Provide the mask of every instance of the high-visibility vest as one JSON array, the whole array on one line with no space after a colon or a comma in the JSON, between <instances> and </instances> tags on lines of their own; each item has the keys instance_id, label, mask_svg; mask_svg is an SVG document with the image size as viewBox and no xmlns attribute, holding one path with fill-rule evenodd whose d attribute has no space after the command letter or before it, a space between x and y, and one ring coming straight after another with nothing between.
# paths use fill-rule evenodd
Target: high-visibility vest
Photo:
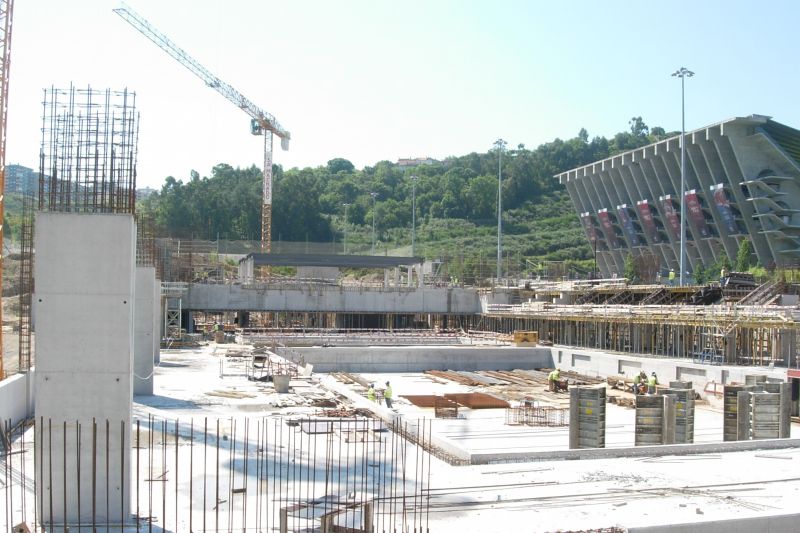
<instances>
[{"instance_id":1,"label":"high-visibility vest","mask_svg":"<svg viewBox=\"0 0 800 533\"><path fill-rule=\"evenodd\" d=\"M675 279L675 273L674 271L670 271L669 276L669 280L672 281Z\"/></svg>"},{"instance_id":2,"label":"high-visibility vest","mask_svg":"<svg viewBox=\"0 0 800 533\"><path fill-rule=\"evenodd\" d=\"M560 372L556 370L550 372L548 379L551 381L558 381L560 377Z\"/></svg>"},{"instance_id":3,"label":"high-visibility vest","mask_svg":"<svg viewBox=\"0 0 800 533\"><path fill-rule=\"evenodd\" d=\"M368 389L367 396L370 401L375 401L376 398L375 389L371 387Z\"/></svg>"},{"instance_id":4,"label":"high-visibility vest","mask_svg":"<svg viewBox=\"0 0 800 533\"><path fill-rule=\"evenodd\" d=\"M391 399L392 397L392 391L391 386L387 386L387 387L384 391L383 396L384 394L384 398L388 398Z\"/></svg>"},{"instance_id":5,"label":"high-visibility vest","mask_svg":"<svg viewBox=\"0 0 800 533\"><path fill-rule=\"evenodd\" d=\"M648 378L648 385L653 386L655 386L657 383L657 377L652 375Z\"/></svg>"}]
</instances>

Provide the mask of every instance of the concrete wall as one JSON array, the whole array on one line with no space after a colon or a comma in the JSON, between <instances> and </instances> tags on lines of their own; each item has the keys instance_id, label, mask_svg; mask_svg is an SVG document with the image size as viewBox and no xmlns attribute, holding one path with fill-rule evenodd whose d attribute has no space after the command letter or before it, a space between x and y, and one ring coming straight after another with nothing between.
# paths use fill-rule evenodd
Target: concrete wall
<instances>
[{"instance_id":1,"label":"concrete wall","mask_svg":"<svg viewBox=\"0 0 800 533\"><path fill-rule=\"evenodd\" d=\"M789 514L785 515L742 518L727 520L722 520L666 525L635 527L627 528L628 533L751 533L757 531L765 533L797 533L800 529L800 514Z\"/></svg>"},{"instance_id":2,"label":"concrete wall","mask_svg":"<svg viewBox=\"0 0 800 533\"><path fill-rule=\"evenodd\" d=\"M313 285L267 288L247 287L242 285L190 284L188 292L182 302L183 309L190 310L225 311L279 311L365 313L398 313L473 314L482 312L477 292L473 289L442 287L409 288L399 287L388 289Z\"/></svg>"},{"instance_id":3,"label":"concrete wall","mask_svg":"<svg viewBox=\"0 0 800 533\"><path fill-rule=\"evenodd\" d=\"M155 267L137 267L135 275L134 337L134 370L133 391L134 395L153 395L154 346L153 338L155 334L153 313L154 309L154 303Z\"/></svg>"},{"instance_id":4,"label":"concrete wall","mask_svg":"<svg viewBox=\"0 0 800 533\"><path fill-rule=\"evenodd\" d=\"M115 524L123 517L129 517L130 473L129 461L121 465L121 454L130 450L135 250L135 227L132 215L45 213L36 216L35 245L37 256L35 264L36 291L33 298L37 319L36 342L36 416L40 434L48 434L48 443L37 452L53 474L37 480L38 499L44 498L43 522L86 521L90 519L91 506L83 505L79 517L76 504L79 477L82 502L91 502L93 460L104 463L107 449L110 457L109 470L96 478L96 494L110 494L109 518ZM105 522L106 506L98 507L98 519ZM76 474L78 458L81 466L80 475Z\"/></svg>"},{"instance_id":5,"label":"concrete wall","mask_svg":"<svg viewBox=\"0 0 800 533\"><path fill-rule=\"evenodd\" d=\"M33 416L34 412L35 370L31 369L29 372L22 374L16 374L0 382L0 425L4 424L8 422L13 426L28 417Z\"/></svg>"},{"instance_id":6,"label":"concrete wall","mask_svg":"<svg viewBox=\"0 0 800 533\"><path fill-rule=\"evenodd\" d=\"M493 347L471 346L380 346L378 347L318 347L292 348L293 352L301 354L306 362L313 364L315 372L372 372L376 373L419 372L426 370L467 370L465 371L528 369L552 366L550 349L545 347Z\"/></svg>"},{"instance_id":7,"label":"concrete wall","mask_svg":"<svg viewBox=\"0 0 800 533\"><path fill-rule=\"evenodd\" d=\"M744 383L746 375L760 374L779 381L786 381L786 370L737 366L715 365L694 363L689 359L640 357L631 354L609 353L558 345L551 348L553 361L555 365L564 370L574 370L583 374L604 378L611 375L623 374L633 376L643 369L648 375L655 370L660 384L666 384L670 381L677 380L691 381L695 391L704 397L706 384L712 381L721 384L728 384L733 382Z\"/></svg>"}]
</instances>

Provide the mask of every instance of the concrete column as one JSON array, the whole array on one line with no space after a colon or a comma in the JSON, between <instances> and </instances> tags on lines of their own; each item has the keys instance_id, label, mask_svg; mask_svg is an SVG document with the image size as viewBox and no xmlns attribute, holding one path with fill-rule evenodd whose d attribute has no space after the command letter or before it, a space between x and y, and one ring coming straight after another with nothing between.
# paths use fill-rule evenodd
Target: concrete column
<instances>
[{"instance_id":1,"label":"concrete column","mask_svg":"<svg viewBox=\"0 0 800 533\"><path fill-rule=\"evenodd\" d=\"M154 295L155 273L155 267L137 267L135 275L134 335L134 374L133 389L134 395L153 395L154 348L153 337L155 333L153 328L154 322L152 314L154 307L153 299Z\"/></svg>"},{"instance_id":2,"label":"concrete column","mask_svg":"<svg viewBox=\"0 0 800 533\"><path fill-rule=\"evenodd\" d=\"M129 458L132 399L135 249L136 234L133 216L118 214L82 214L43 212L36 216L35 243L37 258L35 265L36 291L34 301L37 324L36 417L40 436L46 436L46 444L36 449L37 461L49 465L42 476L36 471L37 500L41 502L40 519L42 523L91 523L92 495L109 495L108 513L104 502L96 508L96 521L118 524L130 519L130 463ZM92 476L92 463L103 464L102 475ZM77 508L78 486L82 503L80 517ZM105 469L105 457L109 459L107 476Z\"/></svg>"}]
</instances>

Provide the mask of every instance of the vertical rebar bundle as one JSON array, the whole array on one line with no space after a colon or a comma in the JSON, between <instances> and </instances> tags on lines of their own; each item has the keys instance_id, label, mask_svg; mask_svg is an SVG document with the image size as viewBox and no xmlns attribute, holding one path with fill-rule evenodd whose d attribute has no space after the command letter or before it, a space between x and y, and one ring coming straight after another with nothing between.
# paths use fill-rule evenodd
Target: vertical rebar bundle
<instances>
[{"instance_id":1,"label":"vertical rebar bundle","mask_svg":"<svg viewBox=\"0 0 800 533\"><path fill-rule=\"evenodd\" d=\"M34 290L33 270L34 262L34 227L36 196L34 183L32 178L30 183L25 183L23 187L20 253L19 286L19 307L18 368L19 372L25 372L34 366L31 341L32 325L32 297Z\"/></svg>"},{"instance_id":2,"label":"vertical rebar bundle","mask_svg":"<svg viewBox=\"0 0 800 533\"><path fill-rule=\"evenodd\" d=\"M377 420L365 418L292 418L276 417L178 420L147 417L133 422L130 442L125 441L119 468L131 470L131 486L117 487L100 481L114 476L107 443L127 435L123 422L94 419L58 422L42 418L12 426L7 422L0 423L0 531L6 531L22 520L35 532L66 530L67 524L57 522L60 509L68 509L77 518L68 528L107 529L122 526L139 531L328 531L387 533L397 531L429 531L431 426L428 420L396 421L388 426ZM130 514L123 516L112 511L126 507L121 502L130 502ZM62 490L70 485L78 487L75 491Z\"/></svg>"},{"instance_id":3,"label":"vertical rebar bundle","mask_svg":"<svg viewBox=\"0 0 800 533\"><path fill-rule=\"evenodd\" d=\"M80 89L71 86L66 90L53 88L44 90L39 183L39 210L96 213L134 213L136 197L136 172L139 116L135 106L135 92L123 91Z\"/></svg>"},{"instance_id":4,"label":"vertical rebar bundle","mask_svg":"<svg viewBox=\"0 0 800 533\"><path fill-rule=\"evenodd\" d=\"M136 250L136 265L142 267L151 267L155 266L155 258L156 252L155 247L154 224L153 217L149 214L138 213L136 216L137 237Z\"/></svg>"}]
</instances>

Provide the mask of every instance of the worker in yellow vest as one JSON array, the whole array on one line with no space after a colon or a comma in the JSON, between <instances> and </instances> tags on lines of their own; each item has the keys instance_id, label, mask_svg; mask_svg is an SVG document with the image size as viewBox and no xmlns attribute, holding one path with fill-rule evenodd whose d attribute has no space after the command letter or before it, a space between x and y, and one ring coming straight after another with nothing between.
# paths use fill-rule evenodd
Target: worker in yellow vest
<instances>
[{"instance_id":1,"label":"worker in yellow vest","mask_svg":"<svg viewBox=\"0 0 800 533\"><path fill-rule=\"evenodd\" d=\"M656 386L658 382L657 376L655 372L652 372L647 381L648 385L648 394L655 394L656 390Z\"/></svg>"},{"instance_id":2,"label":"worker in yellow vest","mask_svg":"<svg viewBox=\"0 0 800 533\"><path fill-rule=\"evenodd\" d=\"M386 387L383 393L384 398L387 408L392 408L392 396L393 394L391 386L389 381L386 382Z\"/></svg>"},{"instance_id":3,"label":"worker in yellow vest","mask_svg":"<svg viewBox=\"0 0 800 533\"><path fill-rule=\"evenodd\" d=\"M668 277L670 285L674 285L676 276L675 273L674 269L670 269L670 271Z\"/></svg>"},{"instance_id":4,"label":"worker in yellow vest","mask_svg":"<svg viewBox=\"0 0 800 533\"><path fill-rule=\"evenodd\" d=\"M376 392L374 386L374 384L370 384L367 392L367 396L368 400L372 402L376 402L377 401Z\"/></svg>"},{"instance_id":5,"label":"worker in yellow vest","mask_svg":"<svg viewBox=\"0 0 800 533\"><path fill-rule=\"evenodd\" d=\"M548 381L549 389L552 393L557 391L557 384L560 380L560 369L556 367L548 376Z\"/></svg>"}]
</instances>

